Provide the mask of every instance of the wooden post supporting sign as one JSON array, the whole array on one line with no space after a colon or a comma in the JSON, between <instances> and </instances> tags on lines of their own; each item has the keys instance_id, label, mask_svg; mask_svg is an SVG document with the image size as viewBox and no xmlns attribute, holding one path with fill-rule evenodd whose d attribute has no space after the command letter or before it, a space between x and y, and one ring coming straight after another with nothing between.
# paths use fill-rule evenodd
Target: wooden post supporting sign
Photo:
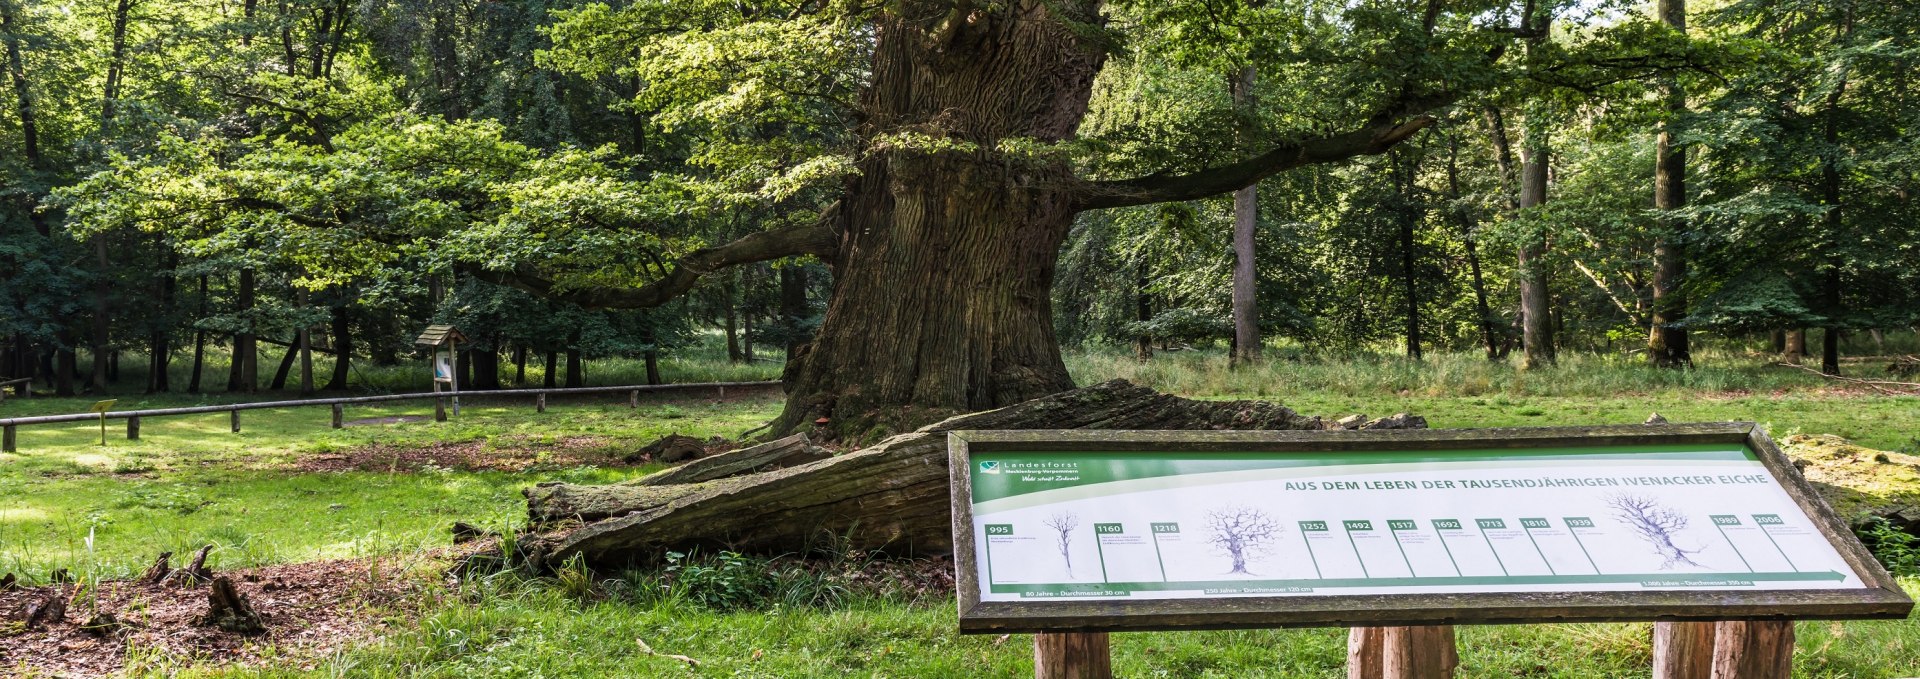
<instances>
[{"instance_id":1,"label":"wooden post supporting sign","mask_svg":"<svg viewBox=\"0 0 1920 679\"><path fill-rule=\"evenodd\" d=\"M1657 622L1654 628L1653 645L1654 663L1652 679L1710 679L1715 642L1716 622Z\"/></svg>"},{"instance_id":2,"label":"wooden post supporting sign","mask_svg":"<svg viewBox=\"0 0 1920 679\"><path fill-rule=\"evenodd\" d=\"M1034 662L1036 679L1108 679L1112 676L1108 633L1103 632L1070 632L1054 633L1042 632L1034 636Z\"/></svg>"},{"instance_id":3,"label":"wooden post supporting sign","mask_svg":"<svg viewBox=\"0 0 1920 679\"><path fill-rule=\"evenodd\" d=\"M1787 679L1791 676L1794 629L1792 620L1776 620L1754 621L1728 620L1715 623L1715 639L1712 656L1712 679Z\"/></svg>"},{"instance_id":4,"label":"wooden post supporting sign","mask_svg":"<svg viewBox=\"0 0 1920 679\"><path fill-rule=\"evenodd\" d=\"M1458 661L1454 630L1452 626L1397 626L1352 628L1349 636L1348 679L1448 679L1454 676Z\"/></svg>"}]
</instances>

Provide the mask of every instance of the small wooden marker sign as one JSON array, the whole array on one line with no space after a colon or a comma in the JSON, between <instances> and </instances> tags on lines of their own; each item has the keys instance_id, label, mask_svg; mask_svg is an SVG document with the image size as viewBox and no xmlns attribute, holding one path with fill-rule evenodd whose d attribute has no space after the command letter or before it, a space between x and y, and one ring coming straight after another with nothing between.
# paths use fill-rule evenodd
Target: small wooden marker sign
<instances>
[{"instance_id":1,"label":"small wooden marker sign","mask_svg":"<svg viewBox=\"0 0 1920 679\"><path fill-rule=\"evenodd\" d=\"M1449 677L1456 662L1450 625L1620 621L1722 621L1707 665L1784 667L1776 658L1718 659L1719 654L1790 654L1792 619L1903 618L1913 603L1758 427L1749 423L1380 432L964 431L950 434L950 457L960 628L965 633L1035 632L1038 677L1105 677L1106 631L1337 626L1369 628L1353 633L1352 677ZM1785 649L1762 638L1787 628ZM1716 677L1775 677L1756 670Z\"/></svg>"},{"instance_id":2,"label":"small wooden marker sign","mask_svg":"<svg viewBox=\"0 0 1920 679\"><path fill-rule=\"evenodd\" d=\"M99 415L100 431L101 433L99 446L106 446L106 413L117 403L117 399L109 399L95 402L88 411ZM132 438L137 438L137 434L129 437ZM129 431L132 432L137 432L137 429Z\"/></svg>"}]
</instances>

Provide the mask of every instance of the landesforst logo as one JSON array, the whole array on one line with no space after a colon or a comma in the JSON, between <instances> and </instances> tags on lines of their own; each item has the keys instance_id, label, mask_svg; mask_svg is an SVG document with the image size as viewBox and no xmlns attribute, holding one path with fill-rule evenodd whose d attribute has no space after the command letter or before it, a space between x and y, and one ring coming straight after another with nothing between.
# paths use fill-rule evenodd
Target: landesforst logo
<instances>
[{"instance_id":1,"label":"landesforst logo","mask_svg":"<svg viewBox=\"0 0 1920 679\"><path fill-rule=\"evenodd\" d=\"M997 474L1001 473L998 461L981 461L979 464L981 472L987 474Z\"/></svg>"}]
</instances>

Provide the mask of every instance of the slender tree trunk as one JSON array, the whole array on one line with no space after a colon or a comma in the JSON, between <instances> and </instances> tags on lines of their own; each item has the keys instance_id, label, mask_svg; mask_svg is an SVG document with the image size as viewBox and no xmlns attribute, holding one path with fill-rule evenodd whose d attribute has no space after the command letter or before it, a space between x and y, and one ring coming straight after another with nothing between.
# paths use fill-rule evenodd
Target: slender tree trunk
<instances>
[{"instance_id":1,"label":"slender tree trunk","mask_svg":"<svg viewBox=\"0 0 1920 679\"><path fill-rule=\"evenodd\" d=\"M791 362L799 353L801 348L806 342L802 335L801 328L808 315L806 295L808 282L805 268L796 261L780 268L782 330L786 336L786 358Z\"/></svg>"},{"instance_id":2,"label":"slender tree trunk","mask_svg":"<svg viewBox=\"0 0 1920 679\"><path fill-rule=\"evenodd\" d=\"M566 381L565 386L569 388L584 387L584 373L579 345L581 338L580 332L576 329L570 336L569 344L566 350Z\"/></svg>"},{"instance_id":3,"label":"slender tree trunk","mask_svg":"<svg viewBox=\"0 0 1920 679\"><path fill-rule=\"evenodd\" d=\"M545 354L545 359L543 379L543 388L556 388L558 377L557 371L558 365L558 352L550 349Z\"/></svg>"},{"instance_id":4,"label":"slender tree trunk","mask_svg":"<svg viewBox=\"0 0 1920 679\"><path fill-rule=\"evenodd\" d=\"M1479 326L1485 346L1487 360L1497 360L1499 353L1492 316L1476 243L1473 234L1474 226L1472 218L1464 208L1454 207L1451 212L1459 226L1470 272ZM1447 172L1448 197L1456 202L1460 196L1458 154L1459 149L1458 134L1449 135L1449 152Z\"/></svg>"},{"instance_id":5,"label":"slender tree trunk","mask_svg":"<svg viewBox=\"0 0 1920 679\"><path fill-rule=\"evenodd\" d=\"M1258 321L1256 254L1255 248L1258 210L1256 183L1234 192L1234 223L1232 244L1235 260L1232 276L1231 302L1234 339L1230 365L1244 365L1258 360L1261 346ZM1255 67L1246 65L1231 82L1231 91L1236 107L1251 115L1253 89L1257 75Z\"/></svg>"},{"instance_id":6,"label":"slender tree trunk","mask_svg":"<svg viewBox=\"0 0 1920 679\"><path fill-rule=\"evenodd\" d=\"M324 388L331 391L345 390L348 386L348 382L351 365L351 359L355 349L353 336L350 310L344 305L331 308L331 326L330 330L335 356L334 366L329 380Z\"/></svg>"},{"instance_id":7,"label":"slender tree trunk","mask_svg":"<svg viewBox=\"0 0 1920 679\"><path fill-rule=\"evenodd\" d=\"M1688 305L1683 290L1687 264L1684 243L1685 222L1669 213L1686 206L1686 149L1675 145L1676 120L1687 112L1685 93L1675 78L1669 77L1662 83L1668 118L1661 126L1656 145L1654 207L1663 213L1654 252L1656 267L1652 288L1652 326L1649 333L1649 359L1654 365L1664 367L1683 367L1691 365L1688 331L1682 325ZM1670 28L1684 35L1686 28L1686 0L1658 0L1657 10L1660 20Z\"/></svg>"},{"instance_id":8,"label":"slender tree trunk","mask_svg":"<svg viewBox=\"0 0 1920 679\"><path fill-rule=\"evenodd\" d=\"M513 358L515 373L514 382L515 388L520 388L524 387L526 383L525 379L526 367L528 360L529 349L523 344L518 344L513 351Z\"/></svg>"},{"instance_id":9,"label":"slender tree trunk","mask_svg":"<svg viewBox=\"0 0 1920 679\"><path fill-rule=\"evenodd\" d=\"M147 388L147 393L164 393L170 391L169 365L171 356L171 326L175 304L176 282L174 271L178 266L177 257L169 248L163 259L166 270L161 277L160 304L161 321L155 323L149 339L149 374Z\"/></svg>"},{"instance_id":10,"label":"slender tree trunk","mask_svg":"<svg viewBox=\"0 0 1920 679\"><path fill-rule=\"evenodd\" d=\"M312 356L312 334L311 325L303 323L296 331L296 343L300 365L300 383L299 390L302 395L308 395L314 393L314 386ZM296 304L303 309L307 308L308 294L303 288L296 296Z\"/></svg>"},{"instance_id":11,"label":"slender tree trunk","mask_svg":"<svg viewBox=\"0 0 1920 679\"><path fill-rule=\"evenodd\" d=\"M751 363L754 359L753 334L754 315L752 307L744 301L750 297L755 281L753 275L755 268L751 266L744 268L741 276L744 282L741 301L742 307L739 315L742 325L742 330L739 336L742 362Z\"/></svg>"},{"instance_id":12,"label":"slender tree trunk","mask_svg":"<svg viewBox=\"0 0 1920 679\"><path fill-rule=\"evenodd\" d=\"M91 292L93 311L90 335L91 370L87 390L96 393L105 393L109 379L108 371L111 311L110 306L111 291L110 268L107 244L104 235L97 235L90 239L97 269Z\"/></svg>"},{"instance_id":13,"label":"slender tree trunk","mask_svg":"<svg viewBox=\"0 0 1920 679\"><path fill-rule=\"evenodd\" d=\"M243 268L239 275L240 286L238 307L244 329L234 337L234 360L239 362L239 382L237 392L252 393L258 389L258 356L253 313L256 295L255 272L250 268Z\"/></svg>"},{"instance_id":14,"label":"slender tree trunk","mask_svg":"<svg viewBox=\"0 0 1920 679\"><path fill-rule=\"evenodd\" d=\"M4 46L9 77L15 94L16 107L15 112L19 118L24 157L30 170L36 173L45 171L45 161L39 145L35 99L25 67L20 44L20 9L16 0L0 0L0 36L4 36ZM39 196L30 196L25 210L37 233L44 238L50 236L51 228L46 217L37 210ZM71 385L66 395L71 395Z\"/></svg>"},{"instance_id":15,"label":"slender tree trunk","mask_svg":"<svg viewBox=\"0 0 1920 679\"><path fill-rule=\"evenodd\" d=\"M1407 313L1406 352L1408 356L1417 360L1423 357L1417 280L1415 227L1419 216L1413 207L1415 174L1417 170L1417 162L1409 160L1404 168L1400 166L1399 152L1395 152L1389 156L1401 194L1402 203L1399 216L1403 285Z\"/></svg>"},{"instance_id":16,"label":"slender tree trunk","mask_svg":"<svg viewBox=\"0 0 1920 679\"><path fill-rule=\"evenodd\" d=\"M1544 257L1547 247L1544 234L1527 235L1518 252L1522 316L1523 368L1535 368L1551 364L1554 360L1550 299ZM1521 190L1519 196L1520 210L1543 206L1547 199L1549 156L1548 135L1544 121L1530 119L1526 139L1521 151Z\"/></svg>"},{"instance_id":17,"label":"slender tree trunk","mask_svg":"<svg viewBox=\"0 0 1920 679\"><path fill-rule=\"evenodd\" d=\"M1136 264L1135 291L1135 312L1136 320L1143 324L1152 319L1151 297L1149 291L1150 280L1148 266L1143 256ZM1153 355L1153 344L1151 335L1143 331L1135 337L1136 360L1142 362L1150 360Z\"/></svg>"},{"instance_id":18,"label":"slender tree trunk","mask_svg":"<svg viewBox=\"0 0 1920 679\"><path fill-rule=\"evenodd\" d=\"M287 381L294 365L299 357L299 348L300 344L298 330L286 345L286 350L269 384L268 390L276 391L285 389Z\"/></svg>"},{"instance_id":19,"label":"slender tree trunk","mask_svg":"<svg viewBox=\"0 0 1920 679\"><path fill-rule=\"evenodd\" d=\"M1823 118L1823 134L1827 149L1822 162L1822 199L1827 208L1822 217L1825 233L1821 240L1824 245L1819 266L1822 271L1821 299L1822 313L1827 319L1823 329L1823 348L1821 370L1824 375L1840 375L1838 334L1843 321L1841 268L1844 263L1838 253L1838 240L1843 237L1842 200L1842 178L1838 165L1838 157L1841 153L1839 133L1840 96L1847 86L1844 78L1828 98Z\"/></svg>"},{"instance_id":20,"label":"slender tree trunk","mask_svg":"<svg viewBox=\"0 0 1920 679\"><path fill-rule=\"evenodd\" d=\"M722 288L723 299L722 304L728 358L731 363L740 363L744 361L745 357L740 348L737 326L737 312L736 308L738 271L727 274L727 282Z\"/></svg>"},{"instance_id":21,"label":"slender tree trunk","mask_svg":"<svg viewBox=\"0 0 1920 679\"><path fill-rule=\"evenodd\" d=\"M655 385L662 383L658 365L657 336L650 324L650 319L649 324L643 331L642 340L648 347L643 353L646 377L646 384Z\"/></svg>"}]
</instances>

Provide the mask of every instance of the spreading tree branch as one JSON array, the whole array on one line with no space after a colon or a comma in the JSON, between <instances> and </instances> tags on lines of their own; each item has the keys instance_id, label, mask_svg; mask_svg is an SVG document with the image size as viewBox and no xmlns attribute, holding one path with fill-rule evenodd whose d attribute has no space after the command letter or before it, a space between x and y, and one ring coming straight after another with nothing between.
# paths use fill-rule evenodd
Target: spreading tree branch
<instances>
[{"instance_id":1,"label":"spreading tree branch","mask_svg":"<svg viewBox=\"0 0 1920 679\"><path fill-rule=\"evenodd\" d=\"M1079 204L1085 210L1193 200L1238 190L1279 172L1306 165L1337 161L1362 155L1376 155L1385 152L1436 121L1433 117L1425 115L1403 116L1400 111L1424 111L1450 103L1452 96L1422 100L1399 107L1393 112L1376 115L1361 127L1335 135L1283 143L1260 155L1235 163L1181 175L1153 175L1125 180L1090 182L1081 189Z\"/></svg>"},{"instance_id":2,"label":"spreading tree branch","mask_svg":"<svg viewBox=\"0 0 1920 679\"><path fill-rule=\"evenodd\" d=\"M480 279L520 289L547 298L569 302L590 308L649 308L662 305L691 290L704 275L733 266L809 254L831 259L837 249L837 232L827 225L811 225L755 233L723 245L696 250L679 259L665 277L649 284L631 288L600 287L586 288L563 288L525 266L511 271L470 270L469 274Z\"/></svg>"}]
</instances>

